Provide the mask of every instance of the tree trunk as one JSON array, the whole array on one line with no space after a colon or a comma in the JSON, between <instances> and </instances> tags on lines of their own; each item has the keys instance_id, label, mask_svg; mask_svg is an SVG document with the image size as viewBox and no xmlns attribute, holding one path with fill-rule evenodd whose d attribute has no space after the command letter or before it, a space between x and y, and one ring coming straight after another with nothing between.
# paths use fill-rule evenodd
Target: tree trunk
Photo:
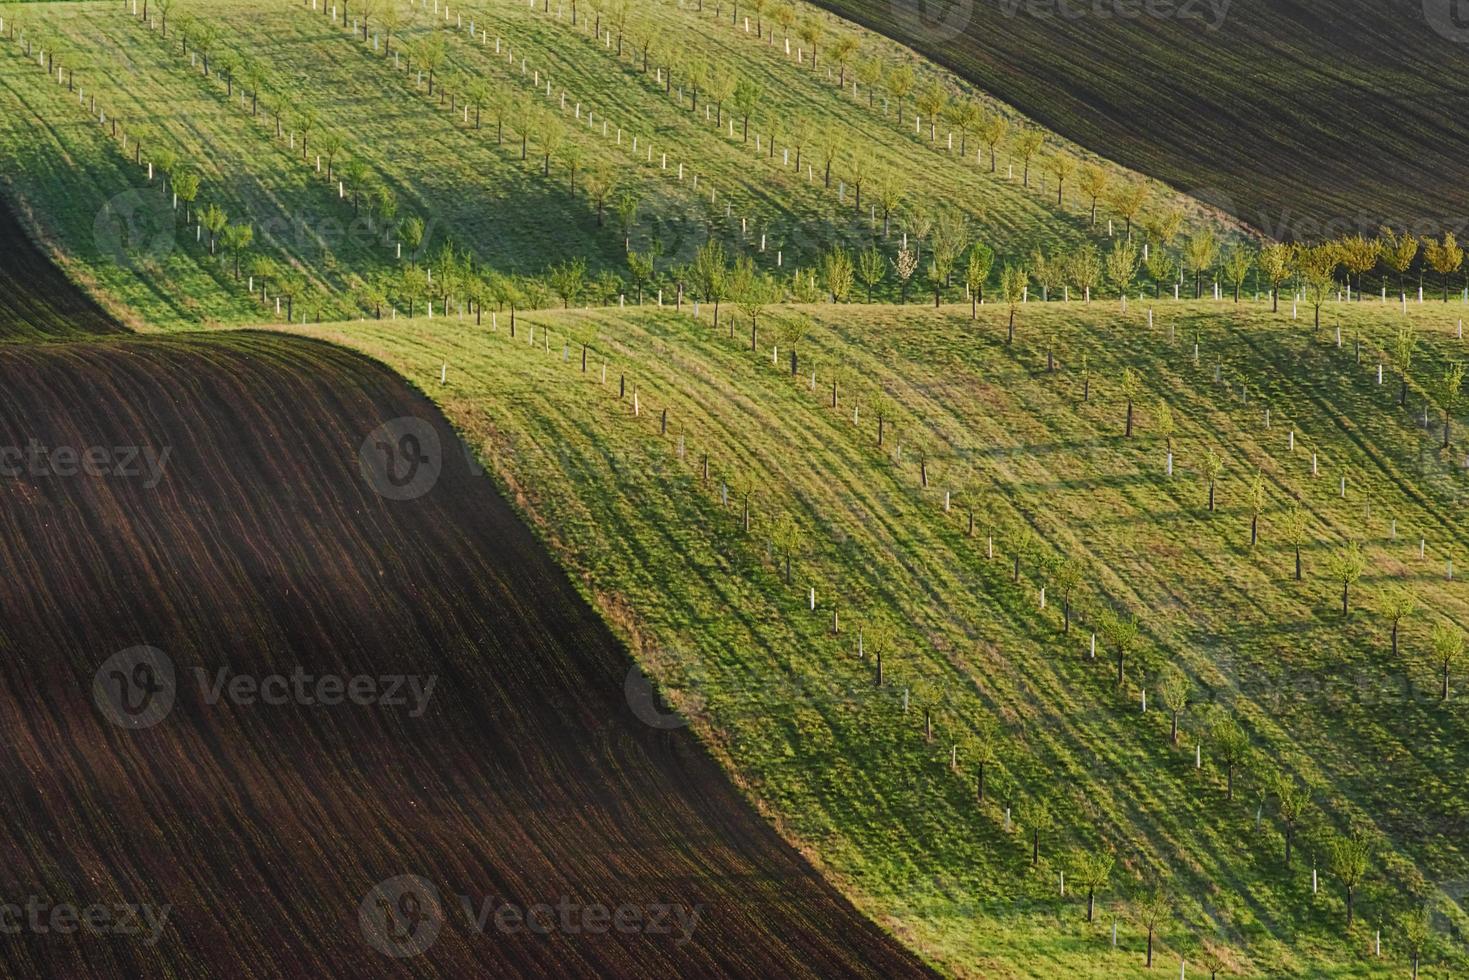
<instances>
[{"instance_id":1,"label":"tree trunk","mask_svg":"<svg viewBox=\"0 0 1469 980\"><path fill-rule=\"evenodd\" d=\"M1295 550L1295 581L1302 581L1302 564L1300 547L1296 545Z\"/></svg>"},{"instance_id":2,"label":"tree trunk","mask_svg":"<svg viewBox=\"0 0 1469 980\"><path fill-rule=\"evenodd\" d=\"M1094 916L1094 902L1095 892L1094 888L1088 888L1087 916L1087 921L1092 923Z\"/></svg>"},{"instance_id":3,"label":"tree trunk","mask_svg":"<svg viewBox=\"0 0 1469 980\"><path fill-rule=\"evenodd\" d=\"M1147 942L1146 967L1151 968L1153 961L1154 930L1150 927L1148 931Z\"/></svg>"},{"instance_id":4,"label":"tree trunk","mask_svg":"<svg viewBox=\"0 0 1469 980\"><path fill-rule=\"evenodd\" d=\"M1063 597L1062 603L1063 611L1063 634L1069 635L1071 620L1071 611L1069 597Z\"/></svg>"},{"instance_id":5,"label":"tree trunk","mask_svg":"<svg viewBox=\"0 0 1469 980\"><path fill-rule=\"evenodd\" d=\"M1171 742L1176 748L1179 740L1179 728L1178 724L1179 718L1179 713L1173 710L1171 721Z\"/></svg>"},{"instance_id":6,"label":"tree trunk","mask_svg":"<svg viewBox=\"0 0 1469 980\"><path fill-rule=\"evenodd\" d=\"M1119 649L1117 652L1117 684L1119 688L1123 686L1125 677L1124 671L1125 663L1125 656L1123 650Z\"/></svg>"},{"instance_id":7,"label":"tree trunk","mask_svg":"<svg viewBox=\"0 0 1469 980\"><path fill-rule=\"evenodd\" d=\"M1131 438L1133 433L1133 411L1134 407L1133 403L1130 399L1127 404L1126 430L1125 434L1127 438Z\"/></svg>"}]
</instances>

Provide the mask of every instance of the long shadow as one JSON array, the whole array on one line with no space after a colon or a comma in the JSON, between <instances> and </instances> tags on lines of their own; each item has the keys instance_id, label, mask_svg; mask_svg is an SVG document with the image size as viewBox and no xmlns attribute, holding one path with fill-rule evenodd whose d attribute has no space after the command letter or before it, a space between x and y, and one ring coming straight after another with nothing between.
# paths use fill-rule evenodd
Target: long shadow
<instances>
[{"instance_id":1,"label":"long shadow","mask_svg":"<svg viewBox=\"0 0 1469 980\"><path fill-rule=\"evenodd\" d=\"M703 745L625 692L632 658L472 461L433 404L379 364L321 342L250 332L184 337L130 337L52 279L23 236L12 233L2 254L9 282L50 282L46 300L6 307L0 330L11 336L62 336L70 315L114 335L73 343L8 345L0 362L0 446L46 446L0 484L0 546L7 572L0 590L0 724L9 742L1 801L0 890L51 904L133 903L168 917L156 936L25 930L0 950L8 975L236 974L246 960L258 975L918 975L926 967L840 897L739 795ZM288 694L267 700L220 678L288 678ZM56 450L97 448L98 473L80 471ZM385 461L383 447L421 457L417 472ZM341 688L293 679L340 677Z\"/></svg>"}]
</instances>

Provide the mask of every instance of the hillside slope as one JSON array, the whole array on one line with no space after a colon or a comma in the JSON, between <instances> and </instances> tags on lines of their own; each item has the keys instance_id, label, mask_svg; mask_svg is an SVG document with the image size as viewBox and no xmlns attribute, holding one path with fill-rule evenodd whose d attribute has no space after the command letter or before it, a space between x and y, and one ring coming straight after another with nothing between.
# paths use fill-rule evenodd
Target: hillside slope
<instances>
[{"instance_id":1,"label":"hillside slope","mask_svg":"<svg viewBox=\"0 0 1469 980\"><path fill-rule=\"evenodd\" d=\"M1462 228L1469 203L1469 128L1456 108L1465 100L1469 32L1451 19L1453 3L1415 0L1339 3L1328 0L1235 0L1231 3L1097 4L1018 0L930 4L914 0L821 0L823 6L904 41L1070 139L1177 187L1201 195L1269 235L1307 239L1358 230L1370 233L1383 221L1422 233Z\"/></svg>"},{"instance_id":2,"label":"hillside slope","mask_svg":"<svg viewBox=\"0 0 1469 980\"><path fill-rule=\"evenodd\" d=\"M669 309L521 315L513 338L505 315L297 328L363 349L422 386L473 441L610 618L630 633L638 656L781 824L876 916L949 970L992 975L1113 977L1141 971L1143 941L1131 903L1160 880L1178 904L1158 935L1159 948L1197 963L1209 944L1249 973L1374 977L1402 962L1401 914L1431 900L1442 932L1433 956L1463 967L1461 900L1469 862L1463 849L1467 678L1458 664L1444 703L1430 636L1438 622L1469 623L1469 596L1444 565L1465 555L1463 450L1438 451L1439 423L1422 430L1418 388L1401 411L1391 365L1376 385L1377 342L1403 321L1392 306L1330 304L1321 333L1259 304L1161 302L1153 308L1033 302L1022 307L1015 344L1005 344L1005 311L823 305L768 312L751 352L748 318L711 326ZM1427 380L1461 351L1453 305L1413 308L1421 346L1414 377ZM1119 860L1091 924L1076 892L1059 897L1056 877L1096 849ZM1334 842L1355 833L1371 845L1352 930L1328 856ZM1275 778L1298 780L1310 794L1287 866ZM1329 563L1353 539L1368 558L1345 620ZM1159 689L1174 666L1184 672L1188 700L1174 746ZM1417 598L1393 654L1382 604L1400 586ZM1121 686L1106 612L1138 616ZM1240 725L1249 747L1228 778L1218 726ZM1295 581L1287 523L1294 503L1304 513L1303 581ZM1123 369L1136 372L1135 436L1124 437ZM1062 561L1077 568L1072 631L1064 632ZM884 622L896 628L876 684L873 637ZM1169 405L1176 472L1168 478L1159 400ZM1250 546L1252 476L1262 477L1259 545ZM1210 452L1224 463L1212 512L1203 468ZM988 798L977 803L975 781L988 745ZM1368 954L1379 927L1388 959ZM1120 950L1108 944L1112 917L1120 921Z\"/></svg>"},{"instance_id":3,"label":"hillside slope","mask_svg":"<svg viewBox=\"0 0 1469 980\"><path fill-rule=\"evenodd\" d=\"M392 374L352 353L303 339L248 333L183 339L123 338L61 344L7 344L0 362L0 446L42 448L0 483L0 547L8 568L0 594L0 727L9 746L0 781L0 893L17 902L144 905L160 934L106 937L24 928L0 949L5 974L15 976L316 976L921 974L920 964L853 910L737 794L724 773L688 733L649 723L657 704L628 699L629 657L480 472L439 413ZM500 908L544 905L574 927L497 929ZM7 306L0 330L11 337L39 311L82 305L54 294ZM424 467L396 484L373 458L384 439L391 448L424 452ZM302 674L315 703L265 701L270 677ZM103 449L106 471L79 474L59 451ZM39 266L15 240L6 245L7 282ZM261 694L211 694L210 685L254 677ZM354 678L368 678L362 697L340 703ZM310 678L339 677L335 693ZM421 960L388 958L420 947Z\"/></svg>"}]
</instances>

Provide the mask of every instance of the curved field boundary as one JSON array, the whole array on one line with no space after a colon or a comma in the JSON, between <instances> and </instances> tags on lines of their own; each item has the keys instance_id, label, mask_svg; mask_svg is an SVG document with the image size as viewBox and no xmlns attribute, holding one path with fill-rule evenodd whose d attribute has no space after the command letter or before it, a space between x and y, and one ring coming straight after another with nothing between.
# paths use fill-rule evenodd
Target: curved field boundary
<instances>
[{"instance_id":1,"label":"curved field boundary","mask_svg":"<svg viewBox=\"0 0 1469 980\"><path fill-rule=\"evenodd\" d=\"M0 341L54 339L90 334L117 333L124 329L89 297L73 287L62 272L35 248L7 201L0 199L0 252L5 258L0 264Z\"/></svg>"},{"instance_id":2,"label":"curved field boundary","mask_svg":"<svg viewBox=\"0 0 1469 980\"><path fill-rule=\"evenodd\" d=\"M25 931L0 948L9 975L770 975L917 975L924 967L858 913L752 810L692 735L660 724L656 703L625 694L632 661L476 466L436 408L386 369L328 344L259 333L185 338L125 338L9 349L0 366L0 446L103 447L113 463L130 451L139 473L66 474L42 461L0 481L0 550L4 555L0 724L8 741L0 815L9 829L0 858L0 893L11 901L142 907L167 920L153 937ZM404 704L273 704L209 691L224 677L323 676L413 679L431 696ZM114 725L93 686L117 678L104 664L140 644L162 651L176 671L173 705L151 728ZM365 479L361 451L381 424L409 418L440 472L412 499L388 499ZM418 958L397 960L375 950L370 940L429 939ZM544 933L513 923L538 905L556 920ZM417 875L410 917L395 883ZM595 910L629 910L612 926Z\"/></svg>"}]
</instances>

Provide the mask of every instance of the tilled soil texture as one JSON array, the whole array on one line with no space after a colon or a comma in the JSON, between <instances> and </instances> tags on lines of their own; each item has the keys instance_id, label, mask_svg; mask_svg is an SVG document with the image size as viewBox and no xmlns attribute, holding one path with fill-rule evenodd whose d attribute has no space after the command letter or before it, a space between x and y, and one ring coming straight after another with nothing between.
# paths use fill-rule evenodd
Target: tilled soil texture
<instances>
[{"instance_id":1,"label":"tilled soil texture","mask_svg":"<svg viewBox=\"0 0 1469 980\"><path fill-rule=\"evenodd\" d=\"M1469 123L1460 109L1469 95L1469 29L1450 0L1352 0L1179 0L1172 2L1037 0L818 0L825 7L911 45L1054 130L1112 159L1194 194L1272 236L1302 240L1360 230L1372 234L1382 221L1423 234L1451 227L1463 237L1469 217Z\"/></svg>"},{"instance_id":2,"label":"tilled soil texture","mask_svg":"<svg viewBox=\"0 0 1469 980\"><path fill-rule=\"evenodd\" d=\"M62 339L91 334L122 332L124 328L99 307L92 299L74 287L60 270L34 247L7 201L0 199L0 341Z\"/></svg>"},{"instance_id":3,"label":"tilled soil texture","mask_svg":"<svg viewBox=\"0 0 1469 980\"><path fill-rule=\"evenodd\" d=\"M0 353L0 447L9 447L0 484L0 727L7 747L0 776L0 925L0 971L9 976L422 976L915 975L925 967L839 895L740 796L705 748L629 684L630 657L492 485L428 401L383 367L325 343L249 333L6 345Z\"/></svg>"}]
</instances>

